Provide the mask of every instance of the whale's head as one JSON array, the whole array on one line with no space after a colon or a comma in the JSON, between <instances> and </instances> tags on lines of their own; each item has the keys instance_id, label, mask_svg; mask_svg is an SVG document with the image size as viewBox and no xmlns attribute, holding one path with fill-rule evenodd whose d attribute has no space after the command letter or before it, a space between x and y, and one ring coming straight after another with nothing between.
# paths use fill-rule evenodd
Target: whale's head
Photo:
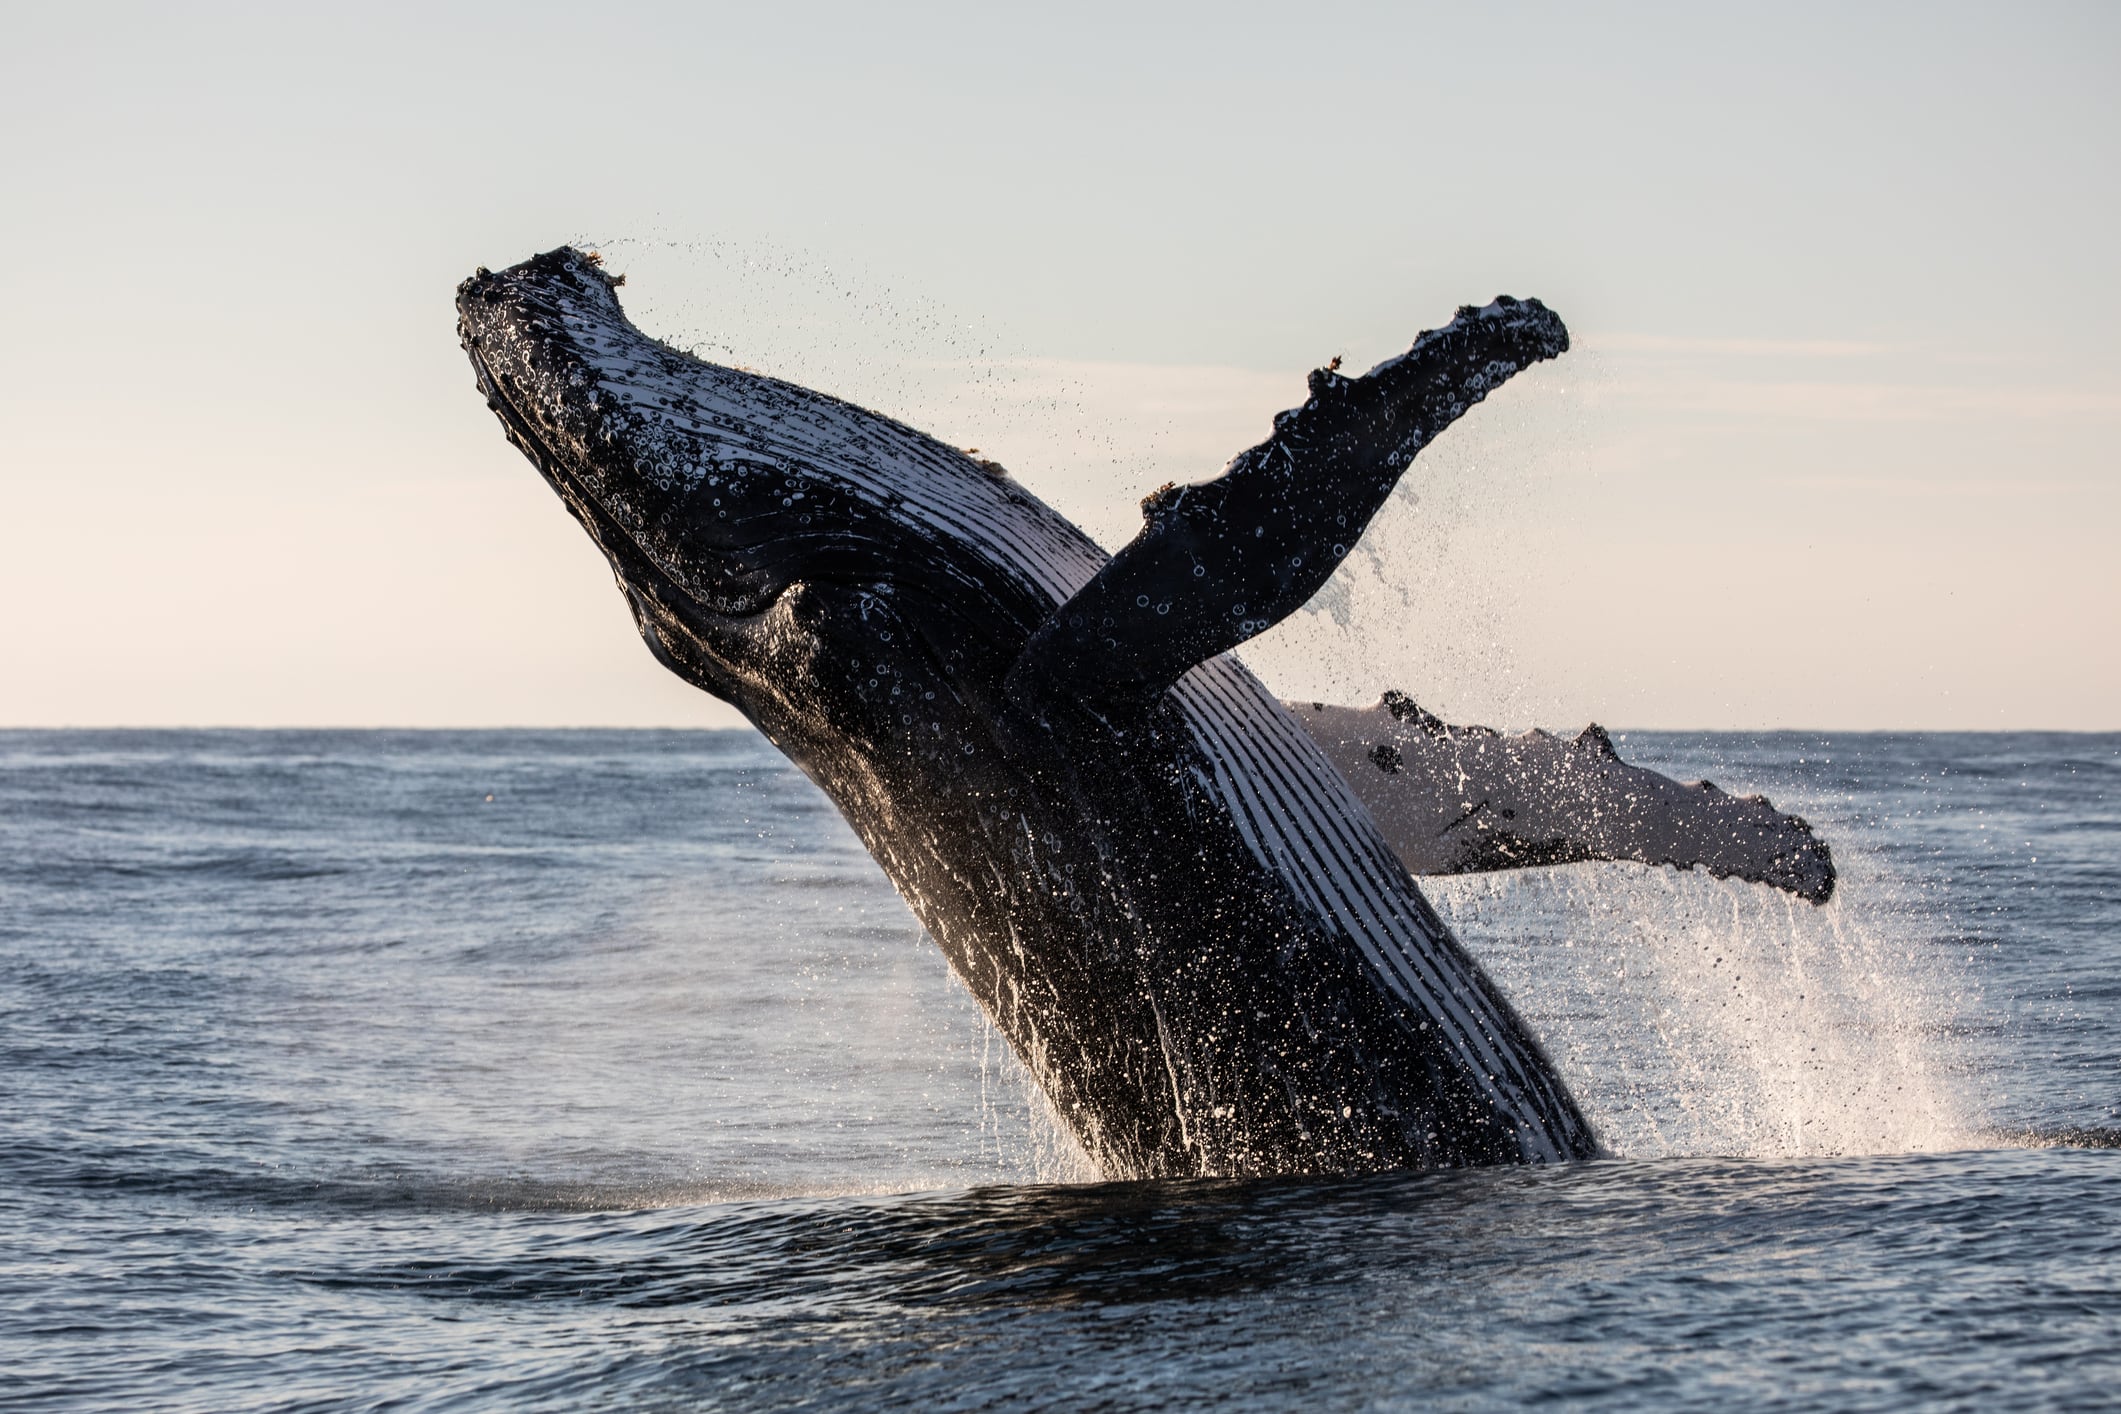
<instances>
[{"instance_id":1,"label":"whale's head","mask_svg":"<svg viewBox=\"0 0 2121 1414\"><path fill-rule=\"evenodd\" d=\"M480 271L458 288L459 332L490 407L608 558L650 649L679 675L750 710L746 689L844 678L847 656L920 657L957 692L998 685L1003 668L1043 617L1095 571L1104 555L1063 519L991 466L889 419L774 378L702 361L645 335L622 312L614 280L591 255L564 247L500 272ZM832 673L791 672L790 654L838 658ZM935 641L915 644L909 624Z\"/></svg>"}]
</instances>

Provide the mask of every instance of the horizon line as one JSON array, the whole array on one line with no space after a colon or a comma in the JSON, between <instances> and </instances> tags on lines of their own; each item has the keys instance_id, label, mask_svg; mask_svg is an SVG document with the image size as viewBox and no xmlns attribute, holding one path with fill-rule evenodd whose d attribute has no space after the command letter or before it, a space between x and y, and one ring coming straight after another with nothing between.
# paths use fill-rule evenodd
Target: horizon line
<instances>
[{"instance_id":1,"label":"horizon line","mask_svg":"<svg viewBox=\"0 0 2121 1414\"><path fill-rule=\"evenodd\" d=\"M716 725L693 723L604 723L536 724L512 723L452 724L424 723L280 723L274 724L200 723L0 724L0 733L166 732L170 733L417 732L746 732L764 737L754 725L743 723ZM1600 726L1617 737L1636 732L1651 734L1970 735L2121 735L2121 725L2106 727L2064 727L1770 726Z\"/></svg>"}]
</instances>

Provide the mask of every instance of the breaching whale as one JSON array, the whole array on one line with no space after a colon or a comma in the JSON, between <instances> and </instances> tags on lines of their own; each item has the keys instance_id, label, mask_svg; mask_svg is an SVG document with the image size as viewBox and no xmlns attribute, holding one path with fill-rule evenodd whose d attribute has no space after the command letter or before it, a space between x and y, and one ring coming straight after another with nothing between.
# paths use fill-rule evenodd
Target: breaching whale
<instances>
[{"instance_id":1,"label":"breaching whale","mask_svg":"<svg viewBox=\"0 0 2121 1414\"><path fill-rule=\"evenodd\" d=\"M1563 323L1535 300L1471 307L1361 378L1315 371L1307 400L1215 480L1151 495L1141 536L1113 556L996 468L887 418L780 380L700 361L636 330L594 258L564 247L458 287L459 332L489 406L608 559L647 647L672 672L735 706L832 799L1103 1172L1114 1177L1337 1171L1569 1159L1597 1152L1592 1128L1524 1022L1437 916L1354 789L1305 726L1228 651L1298 608L1330 577L1420 447L1514 373L1569 346Z\"/></svg>"}]
</instances>

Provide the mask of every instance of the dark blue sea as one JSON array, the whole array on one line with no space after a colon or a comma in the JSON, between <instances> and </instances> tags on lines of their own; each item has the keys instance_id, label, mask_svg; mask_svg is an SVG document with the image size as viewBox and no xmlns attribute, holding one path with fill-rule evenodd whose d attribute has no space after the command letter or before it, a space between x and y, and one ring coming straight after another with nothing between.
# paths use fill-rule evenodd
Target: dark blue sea
<instances>
[{"instance_id":1,"label":"dark blue sea","mask_svg":"<svg viewBox=\"0 0 2121 1414\"><path fill-rule=\"evenodd\" d=\"M62 732L0 732L0 1404L80 1409L1297 1408L1924 1409L2115 1408L2121 1382L2121 735L1627 735L1623 753L1805 812L1844 867L1837 901L1818 910L1759 887L1616 864L1432 882L1433 897L1549 1045L1615 1157L1576 1166L1269 1182L1098 1183L838 816L755 735L735 732Z\"/></svg>"}]
</instances>

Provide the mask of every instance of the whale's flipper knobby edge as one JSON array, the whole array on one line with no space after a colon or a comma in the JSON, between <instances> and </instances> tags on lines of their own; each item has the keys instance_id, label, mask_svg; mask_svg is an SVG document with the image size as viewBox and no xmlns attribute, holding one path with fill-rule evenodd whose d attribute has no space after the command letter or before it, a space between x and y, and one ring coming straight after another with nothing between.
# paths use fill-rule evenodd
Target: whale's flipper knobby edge
<instances>
[{"instance_id":1,"label":"whale's flipper knobby edge","mask_svg":"<svg viewBox=\"0 0 2121 1414\"><path fill-rule=\"evenodd\" d=\"M1450 726L1398 692L1367 709L1292 702L1289 707L1330 761L1341 771L1412 874L1455 874L1584 861L1629 860L1769 884L1818 905L1832 898L1837 876L1828 846L1801 817L1777 811L1764 796L1731 796L1707 781L1685 783L1621 760L1607 732L1594 724L1572 739L1536 730L1509 737L1482 727Z\"/></svg>"},{"instance_id":2,"label":"whale's flipper knobby edge","mask_svg":"<svg viewBox=\"0 0 2121 1414\"><path fill-rule=\"evenodd\" d=\"M1353 379L1326 368L1310 374L1308 402L1276 416L1273 436L1236 457L1222 476L1202 484L1165 487L1144 500L1145 528L1033 634L1009 673L1010 693L1026 703L1056 692L1104 709L1145 708L1193 666L1262 632L1309 601L1344 559L1420 448L1523 367L1567 351L1570 338L1561 320L1538 301L1502 297L1483 307L1463 307L1446 327L1421 334L1409 351Z\"/></svg>"}]
</instances>

